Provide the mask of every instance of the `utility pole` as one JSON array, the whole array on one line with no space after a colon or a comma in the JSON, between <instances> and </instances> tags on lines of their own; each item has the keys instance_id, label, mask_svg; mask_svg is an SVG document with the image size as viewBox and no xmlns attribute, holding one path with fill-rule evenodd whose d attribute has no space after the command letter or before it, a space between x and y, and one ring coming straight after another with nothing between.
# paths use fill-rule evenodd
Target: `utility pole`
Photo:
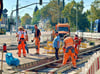
<instances>
[{"instance_id":1,"label":"utility pole","mask_svg":"<svg viewBox=\"0 0 100 74\"><path fill-rule=\"evenodd\" d=\"M11 14L10 15L11 20L13 18L13 14L16 10L16 31L18 31L18 10L31 6L37 4L41 4L39 3L32 3L28 5L18 8L19 6L19 0L17 0L16 9L12 10ZM49 2L43 2L43 4L47 4Z\"/></svg>"},{"instance_id":2,"label":"utility pole","mask_svg":"<svg viewBox=\"0 0 100 74\"><path fill-rule=\"evenodd\" d=\"M63 0L63 9L64 11L65 4L65 0ZM64 16L64 23L66 23L66 18Z\"/></svg>"},{"instance_id":3,"label":"utility pole","mask_svg":"<svg viewBox=\"0 0 100 74\"><path fill-rule=\"evenodd\" d=\"M78 29L78 23L77 22L78 22L77 18L78 20L77 13L77 5L76 3L76 32ZM78 35L78 32L77 33Z\"/></svg>"},{"instance_id":4,"label":"utility pole","mask_svg":"<svg viewBox=\"0 0 100 74\"><path fill-rule=\"evenodd\" d=\"M18 10L19 4L19 0L17 0L16 9L16 33L18 30L18 26L19 22L18 17L18 12L19 8Z\"/></svg>"},{"instance_id":5,"label":"utility pole","mask_svg":"<svg viewBox=\"0 0 100 74\"><path fill-rule=\"evenodd\" d=\"M60 13L59 8L60 4L60 0L58 0L58 23L60 23Z\"/></svg>"}]
</instances>

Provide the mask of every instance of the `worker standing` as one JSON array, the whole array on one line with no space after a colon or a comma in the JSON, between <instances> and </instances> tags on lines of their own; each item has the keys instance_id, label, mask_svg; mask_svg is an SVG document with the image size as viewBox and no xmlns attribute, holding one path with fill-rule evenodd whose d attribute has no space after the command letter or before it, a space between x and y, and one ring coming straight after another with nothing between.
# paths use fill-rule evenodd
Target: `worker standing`
<instances>
[{"instance_id":1,"label":"worker standing","mask_svg":"<svg viewBox=\"0 0 100 74\"><path fill-rule=\"evenodd\" d=\"M40 45L40 39L41 33L37 26L37 25L34 26L35 30L35 34L33 40L34 41L35 40L36 51L36 55L39 55Z\"/></svg>"},{"instance_id":2,"label":"worker standing","mask_svg":"<svg viewBox=\"0 0 100 74\"><path fill-rule=\"evenodd\" d=\"M25 44L25 48L27 52L28 55L29 51L29 50L27 46L28 36L27 32L22 25L23 29L23 30L26 34L26 39Z\"/></svg>"},{"instance_id":3,"label":"worker standing","mask_svg":"<svg viewBox=\"0 0 100 74\"><path fill-rule=\"evenodd\" d=\"M29 52L29 50L27 46L27 42L25 42L25 48L27 52L28 54ZM26 33L26 41L28 41L28 36L27 31L25 31Z\"/></svg>"},{"instance_id":4,"label":"worker standing","mask_svg":"<svg viewBox=\"0 0 100 74\"><path fill-rule=\"evenodd\" d=\"M70 35L65 35L64 38L64 48L63 46L64 52L63 63L61 64L65 65L66 64L69 57L70 56L71 56L73 67L76 68L76 62L75 55L74 46L74 42L72 38L70 37L68 36Z\"/></svg>"},{"instance_id":5,"label":"worker standing","mask_svg":"<svg viewBox=\"0 0 100 74\"><path fill-rule=\"evenodd\" d=\"M26 57L25 45L26 37L26 33L23 31L23 27L19 27L18 36L18 56L21 57L21 47L23 50L23 56Z\"/></svg>"},{"instance_id":6,"label":"worker standing","mask_svg":"<svg viewBox=\"0 0 100 74\"><path fill-rule=\"evenodd\" d=\"M55 49L55 54L57 61L59 59L58 54L58 53L60 46L60 37L58 33L59 32L55 32L56 37L55 38L53 42L53 46Z\"/></svg>"}]
</instances>

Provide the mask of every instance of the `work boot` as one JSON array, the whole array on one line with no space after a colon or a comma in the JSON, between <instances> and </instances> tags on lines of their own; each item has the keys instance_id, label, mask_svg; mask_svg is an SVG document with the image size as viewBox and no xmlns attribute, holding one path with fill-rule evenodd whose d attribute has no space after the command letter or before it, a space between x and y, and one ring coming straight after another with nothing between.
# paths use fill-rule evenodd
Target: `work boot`
<instances>
[{"instance_id":1,"label":"work boot","mask_svg":"<svg viewBox=\"0 0 100 74\"><path fill-rule=\"evenodd\" d=\"M36 54L39 55L39 53Z\"/></svg>"},{"instance_id":2,"label":"work boot","mask_svg":"<svg viewBox=\"0 0 100 74\"><path fill-rule=\"evenodd\" d=\"M77 67L75 66L71 67L74 69L77 69Z\"/></svg>"},{"instance_id":3,"label":"work boot","mask_svg":"<svg viewBox=\"0 0 100 74\"><path fill-rule=\"evenodd\" d=\"M20 57L22 56L17 56Z\"/></svg>"},{"instance_id":4,"label":"work boot","mask_svg":"<svg viewBox=\"0 0 100 74\"><path fill-rule=\"evenodd\" d=\"M24 57L26 57L26 54L23 54Z\"/></svg>"},{"instance_id":5,"label":"work boot","mask_svg":"<svg viewBox=\"0 0 100 74\"><path fill-rule=\"evenodd\" d=\"M19 57L21 57L20 53L18 56Z\"/></svg>"},{"instance_id":6,"label":"work boot","mask_svg":"<svg viewBox=\"0 0 100 74\"><path fill-rule=\"evenodd\" d=\"M59 60L59 58L56 58L56 60Z\"/></svg>"},{"instance_id":7,"label":"work boot","mask_svg":"<svg viewBox=\"0 0 100 74\"><path fill-rule=\"evenodd\" d=\"M35 53L35 55L39 55L39 53Z\"/></svg>"},{"instance_id":8,"label":"work boot","mask_svg":"<svg viewBox=\"0 0 100 74\"><path fill-rule=\"evenodd\" d=\"M25 55L24 57L26 57Z\"/></svg>"}]
</instances>

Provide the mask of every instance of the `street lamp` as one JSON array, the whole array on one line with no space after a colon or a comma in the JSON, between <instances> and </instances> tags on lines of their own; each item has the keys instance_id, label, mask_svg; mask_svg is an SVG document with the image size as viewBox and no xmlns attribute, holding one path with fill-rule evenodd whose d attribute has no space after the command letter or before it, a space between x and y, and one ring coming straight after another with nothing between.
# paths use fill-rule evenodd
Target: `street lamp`
<instances>
[{"instance_id":1,"label":"street lamp","mask_svg":"<svg viewBox=\"0 0 100 74\"><path fill-rule=\"evenodd\" d=\"M16 9L16 33L18 30L18 23L19 25L18 21L19 23L18 18L18 12L19 0L17 0Z\"/></svg>"}]
</instances>

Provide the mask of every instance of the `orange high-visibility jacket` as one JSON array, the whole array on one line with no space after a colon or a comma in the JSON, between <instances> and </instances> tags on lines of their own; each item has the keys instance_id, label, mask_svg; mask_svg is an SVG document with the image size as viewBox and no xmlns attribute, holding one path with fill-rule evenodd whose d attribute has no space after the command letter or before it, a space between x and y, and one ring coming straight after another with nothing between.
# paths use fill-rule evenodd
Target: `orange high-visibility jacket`
<instances>
[{"instance_id":1,"label":"orange high-visibility jacket","mask_svg":"<svg viewBox=\"0 0 100 74\"><path fill-rule=\"evenodd\" d=\"M65 47L68 48L69 46L73 46L74 48L74 42L72 38L70 37L68 37L64 39Z\"/></svg>"}]
</instances>

